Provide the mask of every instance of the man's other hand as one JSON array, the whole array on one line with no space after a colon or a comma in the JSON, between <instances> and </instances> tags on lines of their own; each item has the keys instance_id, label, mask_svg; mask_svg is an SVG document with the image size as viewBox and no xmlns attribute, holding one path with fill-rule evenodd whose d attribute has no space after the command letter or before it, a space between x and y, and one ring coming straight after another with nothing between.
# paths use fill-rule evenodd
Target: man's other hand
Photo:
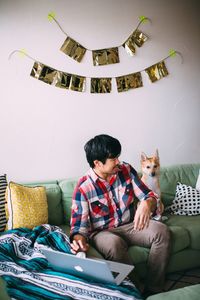
<instances>
[{"instance_id":1,"label":"man's other hand","mask_svg":"<svg viewBox=\"0 0 200 300\"><path fill-rule=\"evenodd\" d=\"M76 253L81 251L82 252L87 252L89 248L89 244L87 242L86 238L80 234L76 234L75 236L74 234L73 240L71 244L71 246L73 253Z\"/></svg>"},{"instance_id":2,"label":"man's other hand","mask_svg":"<svg viewBox=\"0 0 200 300\"><path fill-rule=\"evenodd\" d=\"M153 198L149 198L149 199L141 201L136 211L134 219L134 229L137 230L141 230L145 228L148 228L151 215L151 213L156 207L156 200Z\"/></svg>"}]
</instances>

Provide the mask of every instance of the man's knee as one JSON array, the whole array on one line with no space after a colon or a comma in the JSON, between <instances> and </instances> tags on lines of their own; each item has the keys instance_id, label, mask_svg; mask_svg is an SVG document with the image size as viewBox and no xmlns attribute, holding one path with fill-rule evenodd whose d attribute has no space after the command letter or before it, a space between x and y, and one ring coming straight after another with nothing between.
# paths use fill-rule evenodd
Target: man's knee
<instances>
[{"instance_id":1,"label":"man's knee","mask_svg":"<svg viewBox=\"0 0 200 300\"><path fill-rule=\"evenodd\" d=\"M125 251L123 250L127 251L128 247L127 243L119 236L117 235L113 235L110 239L110 250L114 252L112 253L117 252L121 250L122 251Z\"/></svg>"},{"instance_id":2,"label":"man's knee","mask_svg":"<svg viewBox=\"0 0 200 300\"><path fill-rule=\"evenodd\" d=\"M155 224L154 230L155 236L155 238L157 238L161 241L163 241L166 245L170 245L171 237L170 231L168 227L168 226L163 223L155 221L154 220Z\"/></svg>"},{"instance_id":3,"label":"man's knee","mask_svg":"<svg viewBox=\"0 0 200 300\"><path fill-rule=\"evenodd\" d=\"M119 236L115 234L110 234L108 239L102 240L101 238L101 243L98 242L100 242L97 237L97 235L95 239L94 238L94 242L97 249L98 250L102 253L105 258L105 259L124 262L125 264L125 260L124 260L128 255L128 246L126 242Z\"/></svg>"},{"instance_id":4,"label":"man's knee","mask_svg":"<svg viewBox=\"0 0 200 300\"><path fill-rule=\"evenodd\" d=\"M126 242L119 236L115 235L113 235L111 240L110 241L110 247L107 258L109 260L111 260L127 264L132 264L132 261L129 256L128 251L128 246Z\"/></svg>"}]
</instances>

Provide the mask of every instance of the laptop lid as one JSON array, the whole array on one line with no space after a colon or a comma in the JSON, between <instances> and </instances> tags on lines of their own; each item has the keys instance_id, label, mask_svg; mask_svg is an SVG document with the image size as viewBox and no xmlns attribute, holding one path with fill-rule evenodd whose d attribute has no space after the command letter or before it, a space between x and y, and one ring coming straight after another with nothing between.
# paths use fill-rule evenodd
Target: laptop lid
<instances>
[{"instance_id":1,"label":"laptop lid","mask_svg":"<svg viewBox=\"0 0 200 300\"><path fill-rule=\"evenodd\" d=\"M102 282L115 284L119 285L124 279L134 268L132 265L123 264L115 262L100 259L82 258L75 255L61 252L50 249L41 249L43 253L46 257L52 269L80 277L89 280L97 281Z\"/></svg>"}]
</instances>

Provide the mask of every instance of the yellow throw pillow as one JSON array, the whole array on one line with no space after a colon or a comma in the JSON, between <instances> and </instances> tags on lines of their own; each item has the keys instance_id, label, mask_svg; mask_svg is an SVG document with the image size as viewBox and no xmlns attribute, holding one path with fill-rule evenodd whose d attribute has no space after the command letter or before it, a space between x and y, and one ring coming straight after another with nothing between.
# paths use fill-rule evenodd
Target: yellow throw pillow
<instances>
[{"instance_id":1,"label":"yellow throw pillow","mask_svg":"<svg viewBox=\"0 0 200 300\"><path fill-rule=\"evenodd\" d=\"M16 229L14 228L24 227L32 229L34 227L43 224L48 223L48 209L46 191L45 187L38 186L34 187L29 187L25 186L12 182L10 182L8 186L7 201L7 212L8 218L7 229Z\"/></svg>"}]
</instances>

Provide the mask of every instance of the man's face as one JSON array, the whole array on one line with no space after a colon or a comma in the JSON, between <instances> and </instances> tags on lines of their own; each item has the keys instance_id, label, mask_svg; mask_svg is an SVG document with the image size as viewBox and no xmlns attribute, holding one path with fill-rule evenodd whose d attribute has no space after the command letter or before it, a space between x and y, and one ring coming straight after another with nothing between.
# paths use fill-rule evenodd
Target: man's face
<instances>
[{"instance_id":1,"label":"man's face","mask_svg":"<svg viewBox=\"0 0 200 300\"><path fill-rule=\"evenodd\" d=\"M95 165L95 169L100 173L103 175L108 175L116 174L120 169L120 164L119 157L115 157L117 158L108 158L104 164L102 162L98 161L96 161ZM101 176L103 177L105 176Z\"/></svg>"}]
</instances>

